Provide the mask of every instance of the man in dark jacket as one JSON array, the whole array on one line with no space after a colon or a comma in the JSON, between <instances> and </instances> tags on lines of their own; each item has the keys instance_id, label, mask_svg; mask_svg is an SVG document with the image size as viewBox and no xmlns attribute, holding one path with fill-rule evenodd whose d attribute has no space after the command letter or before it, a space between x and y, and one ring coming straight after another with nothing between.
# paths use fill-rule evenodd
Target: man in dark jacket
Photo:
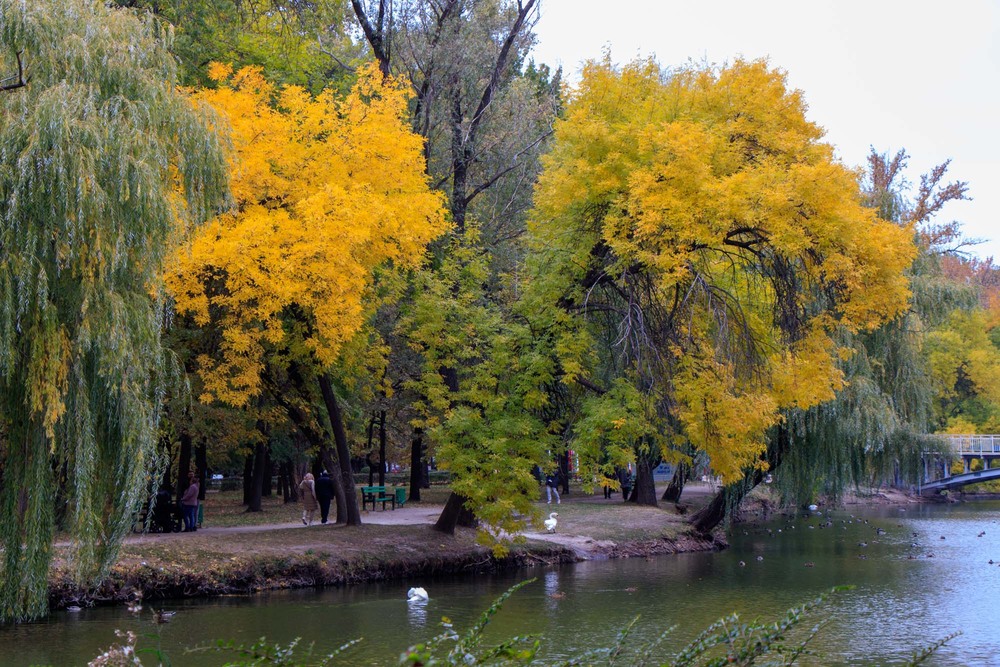
<instances>
[{"instance_id":1,"label":"man in dark jacket","mask_svg":"<svg viewBox=\"0 0 1000 667\"><path fill-rule=\"evenodd\" d=\"M315 483L315 493L320 507L321 515L321 523L326 524L328 520L329 511L334 492L333 483L326 470L321 472L320 476Z\"/></svg>"}]
</instances>

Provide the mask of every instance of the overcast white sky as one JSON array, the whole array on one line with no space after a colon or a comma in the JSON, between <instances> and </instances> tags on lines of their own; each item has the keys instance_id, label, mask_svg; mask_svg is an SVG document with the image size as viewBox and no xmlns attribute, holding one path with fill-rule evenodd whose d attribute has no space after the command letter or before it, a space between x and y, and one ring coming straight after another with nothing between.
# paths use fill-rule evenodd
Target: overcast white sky
<instances>
[{"instance_id":1,"label":"overcast white sky","mask_svg":"<svg viewBox=\"0 0 1000 667\"><path fill-rule=\"evenodd\" d=\"M938 221L960 220L967 236L989 240L972 250L976 255L1000 257L1000 1L994 0L907 0L726 0L677 2L649 0L542 0L535 60L553 66L562 65L569 79L575 78L583 60L600 57L603 48L609 45L616 63L651 54L665 67L692 60L720 63L739 57L765 57L788 73L790 85L804 91L810 119L826 129L828 141L835 145L842 160L852 166L863 164L871 146L883 153L905 148L911 157L906 175L912 183L937 164L950 158L949 180L967 180L973 201L948 205Z\"/></svg>"}]
</instances>

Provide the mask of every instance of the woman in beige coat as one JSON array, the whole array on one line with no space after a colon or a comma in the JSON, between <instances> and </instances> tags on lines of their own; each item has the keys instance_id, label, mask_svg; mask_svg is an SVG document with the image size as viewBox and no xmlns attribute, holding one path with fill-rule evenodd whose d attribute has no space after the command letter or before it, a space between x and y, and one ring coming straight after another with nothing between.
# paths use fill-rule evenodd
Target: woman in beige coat
<instances>
[{"instance_id":1,"label":"woman in beige coat","mask_svg":"<svg viewBox=\"0 0 1000 667\"><path fill-rule=\"evenodd\" d=\"M313 473L307 473L303 479L299 486L299 494L303 503L303 510L302 521L304 525L311 525L313 518L313 514L318 507L318 503L315 491L315 483Z\"/></svg>"}]
</instances>

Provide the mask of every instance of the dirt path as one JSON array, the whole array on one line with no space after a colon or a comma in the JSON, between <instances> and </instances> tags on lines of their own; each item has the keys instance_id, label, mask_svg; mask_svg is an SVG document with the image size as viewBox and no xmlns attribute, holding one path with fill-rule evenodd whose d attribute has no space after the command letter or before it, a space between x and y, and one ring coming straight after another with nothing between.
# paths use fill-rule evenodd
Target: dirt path
<instances>
[{"instance_id":1,"label":"dirt path","mask_svg":"<svg viewBox=\"0 0 1000 667\"><path fill-rule=\"evenodd\" d=\"M542 531L528 530L522 534L527 539L556 544L570 548L582 558L597 552L606 552L616 546L615 540L601 539L585 534L587 527L578 525L574 531L562 523L556 533L549 533ZM362 513L362 524L401 526L434 525L444 506L437 504L419 504L392 510L366 511ZM275 523L229 527L207 526L198 530L196 535L203 537L258 533L278 530L303 529L308 532L342 528L342 526L331 522L325 525L315 522L307 528L297 521L284 521ZM597 495L585 495L579 492L563 496L563 507L575 505L604 505L610 507L620 507L624 505L618 493L611 501ZM182 533L132 534L126 538L126 544L140 545L161 543L188 539L189 535ZM708 483L689 483L685 488L685 501L699 503L715 491ZM68 542L56 544L58 546L68 546Z\"/></svg>"}]
</instances>

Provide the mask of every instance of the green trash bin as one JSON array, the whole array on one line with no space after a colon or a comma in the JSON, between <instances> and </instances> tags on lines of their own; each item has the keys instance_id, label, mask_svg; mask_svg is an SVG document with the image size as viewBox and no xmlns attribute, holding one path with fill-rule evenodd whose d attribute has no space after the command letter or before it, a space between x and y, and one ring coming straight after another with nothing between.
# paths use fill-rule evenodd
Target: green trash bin
<instances>
[{"instance_id":1,"label":"green trash bin","mask_svg":"<svg viewBox=\"0 0 1000 667\"><path fill-rule=\"evenodd\" d=\"M198 528L202 527L204 511L204 506L201 502L198 506L197 521L196 525Z\"/></svg>"},{"instance_id":2,"label":"green trash bin","mask_svg":"<svg viewBox=\"0 0 1000 667\"><path fill-rule=\"evenodd\" d=\"M395 502L397 507L403 507L406 501L406 491L405 487L399 487L395 489Z\"/></svg>"}]
</instances>

